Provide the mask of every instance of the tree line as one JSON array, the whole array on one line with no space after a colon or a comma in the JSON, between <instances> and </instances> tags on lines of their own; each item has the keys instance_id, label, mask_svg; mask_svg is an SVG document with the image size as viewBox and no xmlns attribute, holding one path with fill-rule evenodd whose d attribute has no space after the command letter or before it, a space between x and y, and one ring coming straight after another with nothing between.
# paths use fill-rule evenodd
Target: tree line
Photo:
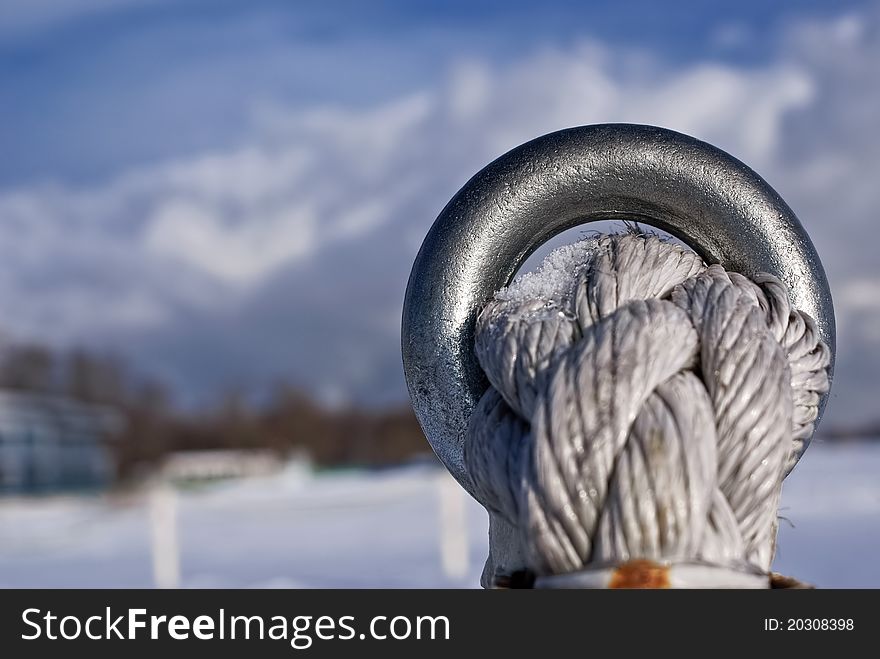
<instances>
[{"instance_id":1,"label":"tree line","mask_svg":"<svg viewBox=\"0 0 880 659\"><path fill-rule=\"evenodd\" d=\"M110 407L121 415L123 422L108 443L114 455L120 477L125 478L155 464L170 452L209 449L268 449L282 456L294 451L305 451L318 466L361 465L375 466L399 463L429 453L428 445L409 406L377 409L353 405L329 408L318 403L304 391L282 382L258 403L240 392L229 393L214 403L194 408L184 408L178 404L172 391L160 382L135 374L119 356L102 354L80 349L61 352L38 345L5 346L0 353L0 389L65 396L78 401Z\"/></svg>"}]
</instances>

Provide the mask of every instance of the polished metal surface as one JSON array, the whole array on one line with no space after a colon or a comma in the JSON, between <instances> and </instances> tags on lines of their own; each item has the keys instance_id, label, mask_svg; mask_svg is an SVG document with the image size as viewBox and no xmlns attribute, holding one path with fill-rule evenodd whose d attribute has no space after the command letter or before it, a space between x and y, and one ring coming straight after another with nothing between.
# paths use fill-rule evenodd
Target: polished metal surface
<instances>
[{"instance_id":1,"label":"polished metal surface","mask_svg":"<svg viewBox=\"0 0 880 659\"><path fill-rule=\"evenodd\" d=\"M564 229L598 220L623 219L649 224L677 236L708 261L749 276L762 271L776 275L790 287L793 305L814 317L822 337L834 356L835 324L831 295L819 257L795 214L760 176L729 154L688 136L658 127L623 124L604 124L569 129L542 136L508 152L477 173L447 204L428 233L414 263L405 298L402 329L402 349L406 378L414 409L435 452L460 483L470 489L461 449L470 413L488 385L472 350L476 315L499 288L506 286L525 259L539 246ZM827 398L820 402L820 417Z\"/></svg>"}]
</instances>

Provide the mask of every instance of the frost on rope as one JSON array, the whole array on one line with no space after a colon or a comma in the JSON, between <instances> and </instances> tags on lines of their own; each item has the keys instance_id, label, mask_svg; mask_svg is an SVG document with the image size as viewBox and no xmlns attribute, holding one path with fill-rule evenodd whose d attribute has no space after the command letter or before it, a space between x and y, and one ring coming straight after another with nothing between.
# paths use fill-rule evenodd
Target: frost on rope
<instances>
[{"instance_id":1,"label":"frost on rope","mask_svg":"<svg viewBox=\"0 0 880 659\"><path fill-rule=\"evenodd\" d=\"M751 280L715 265L707 267L693 251L651 235L634 232L590 238L552 252L535 272L523 275L495 296L478 318L475 351L491 385L472 415L464 455L476 495L487 508L510 524L530 570L539 575L566 573L593 564L617 563L638 558L669 561L694 561L767 572L774 553L780 483L813 430L820 395L828 389L829 354L809 316L791 308L786 288L774 277L762 273Z\"/></svg>"},{"instance_id":2,"label":"frost on rope","mask_svg":"<svg viewBox=\"0 0 880 659\"><path fill-rule=\"evenodd\" d=\"M494 296L494 300L514 303L532 299L551 300L559 302L573 298L573 287L581 274L591 263L596 251L598 243L598 239L588 238L557 248L547 255L535 271L519 274L509 286L501 289Z\"/></svg>"}]
</instances>

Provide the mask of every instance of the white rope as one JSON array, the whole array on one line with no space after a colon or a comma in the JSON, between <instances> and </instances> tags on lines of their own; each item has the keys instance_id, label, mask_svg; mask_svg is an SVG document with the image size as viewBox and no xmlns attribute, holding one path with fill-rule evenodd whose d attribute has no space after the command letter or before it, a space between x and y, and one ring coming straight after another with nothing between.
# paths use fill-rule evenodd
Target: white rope
<instances>
[{"instance_id":1,"label":"white rope","mask_svg":"<svg viewBox=\"0 0 880 659\"><path fill-rule=\"evenodd\" d=\"M511 286L498 292L477 320L476 354L491 384L471 416L464 456L476 495L491 510L511 524L529 570L540 577L616 565L637 559L768 573L775 549L778 504L782 481L812 433L820 394L828 390L829 352L810 317L791 308L784 284L765 273L752 280L716 265L707 267L694 252L654 236L633 232L584 240L551 253L537 271L517 278Z\"/></svg>"}]
</instances>

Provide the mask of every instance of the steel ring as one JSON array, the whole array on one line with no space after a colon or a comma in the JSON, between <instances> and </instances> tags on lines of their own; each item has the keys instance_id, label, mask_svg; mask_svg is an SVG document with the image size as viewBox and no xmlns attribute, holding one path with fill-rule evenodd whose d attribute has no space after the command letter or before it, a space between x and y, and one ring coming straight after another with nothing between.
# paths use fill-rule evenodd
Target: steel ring
<instances>
[{"instance_id":1,"label":"steel ring","mask_svg":"<svg viewBox=\"0 0 880 659\"><path fill-rule=\"evenodd\" d=\"M599 220L626 219L652 225L678 237L708 261L749 276L761 271L777 275L789 288L793 305L812 316L834 359L835 325L831 294L820 259L799 220L774 189L750 168L720 149L680 133L656 127L625 124L604 124L572 128L545 135L511 150L481 170L450 200L430 229L415 260L405 296L402 324L402 352L406 379L414 410L434 451L457 480L470 491L462 450L469 415L488 385L473 352L475 317L500 287L506 286L525 259L540 245L567 228ZM828 395L820 400L820 419Z\"/></svg>"}]
</instances>

